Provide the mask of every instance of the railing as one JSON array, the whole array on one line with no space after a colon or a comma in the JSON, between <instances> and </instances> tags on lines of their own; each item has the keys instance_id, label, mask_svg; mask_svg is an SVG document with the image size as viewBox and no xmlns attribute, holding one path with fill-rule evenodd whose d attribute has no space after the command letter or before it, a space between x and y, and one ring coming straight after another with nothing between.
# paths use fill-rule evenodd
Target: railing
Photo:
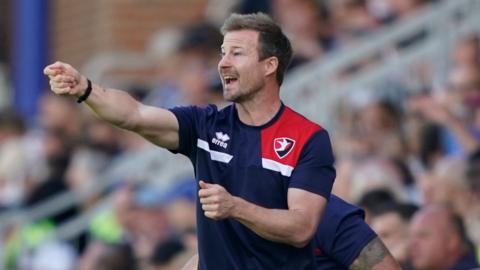
<instances>
[{"instance_id":1,"label":"railing","mask_svg":"<svg viewBox=\"0 0 480 270\"><path fill-rule=\"evenodd\" d=\"M285 86L281 90L283 99L294 108L312 119L328 127L335 127L333 114L339 100L347 95L360 88L379 92L378 85L395 76L408 74L411 66L420 61L429 61L435 69L435 73L440 74L445 73L448 62L449 54L455 43L463 36L480 31L479 15L480 9L480 0L447 0L421 10L413 19L406 20L386 28L368 37L356 47L343 49L326 57L297 68L286 80ZM381 56L375 65L353 75L345 79L339 80L339 75L350 66L365 60L373 56ZM392 50L398 42L424 30L427 34L424 39L404 49L395 51L392 55Z\"/></svg>"},{"instance_id":2,"label":"railing","mask_svg":"<svg viewBox=\"0 0 480 270\"><path fill-rule=\"evenodd\" d=\"M177 178L186 175L191 175L191 166L186 158L169 153L165 150L159 149L155 147L148 147L148 149L135 153L128 153L116 159L105 172L94 179L91 185L78 192L69 191L56 196L27 210L14 210L0 214L0 233L10 224L27 224L31 222L60 212L79 203L84 201L92 195L103 192L117 182L124 181L149 181L156 184L159 189L168 185ZM63 239L67 239L84 229L86 224L84 218L80 216L75 219L77 221L67 223L65 228L61 228L59 236ZM95 212L93 208L89 213ZM100 202L98 207L102 205Z\"/></svg>"}]
</instances>

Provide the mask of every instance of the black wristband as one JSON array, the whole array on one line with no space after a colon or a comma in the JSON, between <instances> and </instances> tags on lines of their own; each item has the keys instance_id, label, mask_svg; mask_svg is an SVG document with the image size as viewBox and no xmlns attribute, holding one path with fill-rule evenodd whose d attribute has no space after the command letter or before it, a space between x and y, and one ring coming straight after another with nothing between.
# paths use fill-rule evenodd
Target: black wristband
<instances>
[{"instance_id":1,"label":"black wristband","mask_svg":"<svg viewBox=\"0 0 480 270\"><path fill-rule=\"evenodd\" d=\"M92 85L91 81L87 78L87 87L84 94L77 99L77 103L81 103L87 99L88 98L92 91Z\"/></svg>"}]
</instances>

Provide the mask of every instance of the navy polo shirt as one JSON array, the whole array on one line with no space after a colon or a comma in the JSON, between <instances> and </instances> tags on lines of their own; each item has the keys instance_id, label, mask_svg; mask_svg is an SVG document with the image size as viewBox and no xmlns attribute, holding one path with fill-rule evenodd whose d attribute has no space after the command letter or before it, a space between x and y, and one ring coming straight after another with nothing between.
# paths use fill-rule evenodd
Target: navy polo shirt
<instances>
[{"instance_id":1,"label":"navy polo shirt","mask_svg":"<svg viewBox=\"0 0 480 270\"><path fill-rule=\"evenodd\" d=\"M176 152L186 155L192 161L196 179L221 185L230 193L262 207L273 209L287 209L287 188L299 188L329 198L335 176L334 161L329 135L323 128L283 105L273 119L261 126L249 126L239 120L234 104L219 111L213 104L204 108L193 106L171 108L179 123L179 146ZM197 217L199 249L199 270L218 270L279 269L290 270L316 269L312 243L303 248L296 248L290 245L270 241L261 237L235 219L215 220L205 217L197 198Z\"/></svg>"}]
</instances>

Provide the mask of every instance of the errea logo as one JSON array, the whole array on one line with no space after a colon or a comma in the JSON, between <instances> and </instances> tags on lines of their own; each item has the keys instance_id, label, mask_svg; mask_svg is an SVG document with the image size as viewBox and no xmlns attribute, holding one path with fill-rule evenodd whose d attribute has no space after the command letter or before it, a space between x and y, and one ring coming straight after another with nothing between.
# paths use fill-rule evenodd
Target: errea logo
<instances>
[{"instance_id":1,"label":"errea logo","mask_svg":"<svg viewBox=\"0 0 480 270\"><path fill-rule=\"evenodd\" d=\"M227 134L220 132L216 132L215 134L216 138L212 138L212 143L226 149L228 146L228 144L226 143L230 138Z\"/></svg>"}]
</instances>

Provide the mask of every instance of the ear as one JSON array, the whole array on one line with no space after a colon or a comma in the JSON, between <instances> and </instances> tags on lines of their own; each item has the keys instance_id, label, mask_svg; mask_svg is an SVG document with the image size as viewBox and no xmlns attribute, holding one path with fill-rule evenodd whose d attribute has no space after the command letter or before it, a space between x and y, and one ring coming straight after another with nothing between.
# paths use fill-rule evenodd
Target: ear
<instances>
[{"instance_id":1,"label":"ear","mask_svg":"<svg viewBox=\"0 0 480 270\"><path fill-rule=\"evenodd\" d=\"M265 76L268 76L275 73L277 71L278 67L278 58L273 56L264 60Z\"/></svg>"}]
</instances>

